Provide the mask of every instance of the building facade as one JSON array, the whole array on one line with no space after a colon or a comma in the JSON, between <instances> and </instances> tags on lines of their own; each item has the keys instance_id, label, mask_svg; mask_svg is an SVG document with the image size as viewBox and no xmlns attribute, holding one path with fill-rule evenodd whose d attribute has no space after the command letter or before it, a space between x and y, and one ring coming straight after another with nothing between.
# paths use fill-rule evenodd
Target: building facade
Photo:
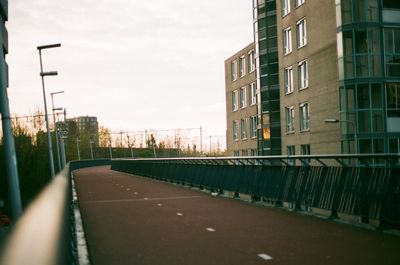
<instances>
[{"instance_id":1,"label":"building facade","mask_svg":"<svg viewBox=\"0 0 400 265\"><path fill-rule=\"evenodd\" d=\"M338 63L338 74L340 97L340 110L342 149L343 153L399 153L400 124L400 1L396 0L344 0L340 1L336 0Z\"/></svg>"},{"instance_id":2,"label":"building facade","mask_svg":"<svg viewBox=\"0 0 400 265\"><path fill-rule=\"evenodd\" d=\"M99 140L98 129L98 124L97 117L93 116L79 116L81 117L71 118L66 120L66 124L69 138L74 139L79 139L84 140L84 138L88 138L88 141L91 141L94 145L98 146Z\"/></svg>"},{"instance_id":3,"label":"building facade","mask_svg":"<svg viewBox=\"0 0 400 265\"><path fill-rule=\"evenodd\" d=\"M282 149L282 154L307 154L340 153L340 124L325 123L325 119L339 119L339 100L337 57L335 1L297 0L283 0L277 2L277 22L278 39L280 98Z\"/></svg>"},{"instance_id":4,"label":"building facade","mask_svg":"<svg viewBox=\"0 0 400 265\"><path fill-rule=\"evenodd\" d=\"M257 97L257 112L258 118L257 149L259 155L298 154L355 153L398 153L400 149L400 0L253 0L254 33Z\"/></svg>"},{"instance_id":5,"label":"building facade","mask_svg":"<svg viewBox=\"0 0 400 265\"><path fill-rule=\"evenodd\" d=\"M226 60L225 61L225 82L227 125L227 152L229 156L244 156L257 155L257 110L256 83L254 51L254 44L252 43Z\"/></svg>"}]
</instances>

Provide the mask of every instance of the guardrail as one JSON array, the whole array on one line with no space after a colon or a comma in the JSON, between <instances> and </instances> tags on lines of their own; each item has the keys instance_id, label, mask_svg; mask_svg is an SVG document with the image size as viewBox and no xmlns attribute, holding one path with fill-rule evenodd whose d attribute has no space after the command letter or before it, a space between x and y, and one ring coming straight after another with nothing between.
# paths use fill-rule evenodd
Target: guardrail
<instances>
[{"instance_id":1,"label":"guardrail","mask_svg":"<svg viewBox=\"0 0 400 265\"><path fill-rule=\"evenodd\" d=\"M71 174L76 169L94 166L106 165L110 165L110 160L83 160L70 162L51 182L41 193L37 199L32 203L15 225L8 237L0 256L0 264L14 265L29 264L53 265L56 264L79 264L77 249L77 241L73 213Z\"/></svg>"},{"instance_id":2,"label":"guardrail","mask_svg":"<svg viewBox=\"0 0 400 265\"><path fill-rule=\"evenodd\" d=\"M295 156L249 157L195 158L145 159L120 159L112 161L112 169L134 174L206 189L216 192L230 191L236 194L242 193L251 195L252 199L265 201L280 206L287 206L295 210L310 211L324 210L329 212L333 219L345 214L357 217L361 222L374 224L383 227L393 227L400 228L400 154L379 154L377 155L327 155Z\"/></svg>"}]
</instances>

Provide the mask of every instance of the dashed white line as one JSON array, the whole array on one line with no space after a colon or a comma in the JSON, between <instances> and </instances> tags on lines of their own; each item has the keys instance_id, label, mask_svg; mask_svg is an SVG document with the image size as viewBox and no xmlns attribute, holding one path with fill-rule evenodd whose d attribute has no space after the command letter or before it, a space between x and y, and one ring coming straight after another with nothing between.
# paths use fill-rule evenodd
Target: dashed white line
<instances>
[{"instance_id":1,"label":"dashed white line","mask_svg":"<svg viewBox=\"0 0 400 265\"><path fill-rule=\"evenodd\" d=\"M205 229L210 232L214 232L217 231L213 228L208 227L208 228Z\"/></svg>"},{"instance_id":2,"label":"dashed white line","mask_svg":"<svg viewBox=\"0 0 400 265\"><path fill-rule=\"evenodd\" d=\"M158 204L156 205L160 207L163 205L160 203Z\"/></svg>"},{"instance_id":3,"label":"dashed white line","mask_svg":"<svg viewBox=\"0 0 400 265\"><path fill-rule=\"evenodd\" d=\"M134 192L135 195L138 195L138 192Z\"/></svg>"},{"instance_id":4,"label":"dashed white line","mask_svg":"<svg viewBox=\"0 0 400 265\"><path fill-rule=\"evenodd\" d=\"M130 202L139 202L145 200L141 198L140 199L134 198L130 199L126 199L114 200L108 200L86 201L82 201L79 203L84 204L88 204L107 203L111 203ZM188 199L192 199L204 197L205 196L178 196L176 197L161 197L147 198L146 200L152 201L169 200L175 200ZM137 191L133 194L138 195Z\"/></svg>"},{"instance_id":5,"label":"dashed white line","mask_svg":"<svg viewBox=\"0 0 400 265\"><path fill-rule=\"evenodd\" d=\"M146 198L145 196L144 200L148 200L147 196Z\"/></svg>"},{"instance_id":6,"label":"dashed white line","mask_svg":"<svg viewBox=\"0 0 400 265\"><path fill-rule=\"evenodd\" d=\"M177 214L176 212L176 215L181 216L183 216L183 214L178 212Z\"/></svg>"},{"instance_id":7,"label":"dashed white line","mask_svg":"<svg viewBox=\"0 0 400 265\"><path fill-rule=\"evenodd\" d=\"M259 256L259 257L265 260L272 260L272 257L264 253L261 253L257 255Z\"/></svg>"},{"instance_id":8,"label":"dashed white line","mask_svg":"<svg viewBox=\"0 0 400 265\"><path fill-rule=\"evenodd\" d=\"M128 191L130 191L130 188L125 189Z\"/></svg>"}]
</instances>

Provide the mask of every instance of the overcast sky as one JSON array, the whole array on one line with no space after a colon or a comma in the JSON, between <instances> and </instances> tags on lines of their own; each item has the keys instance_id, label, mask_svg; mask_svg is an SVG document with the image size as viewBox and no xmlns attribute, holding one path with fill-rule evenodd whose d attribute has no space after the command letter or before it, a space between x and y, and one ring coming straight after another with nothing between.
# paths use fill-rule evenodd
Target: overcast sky
<instances>
[{"instance_id":1,"label":"overcast sky","mask_svg":"<svg viewBox=\"0 0 400 265\"><path fill-rule=\"evenodd\" d=\"M224 60L252 42L252 0L147 0L143 1L115 0L111 1L99 0L38 0L32 1L14 0L9 2L9 20L7 24L9 35L9 53L7 57L10 79L9 96L11 113L19 115L31 114L38 108L43 108L39 60L37 45L61 43L62 47L43 51L44 71L58 71L58 77L46 77L45 81L49 110L51 106L50 92L65 90L64 94L55 96L55 107L65 107L69 117L80 116L97 116L100 124L109 128L113 131L126 130L191 128L202 126L206 134L224 135L226 128L225 107Z\"/></svg>"}]
</instances>

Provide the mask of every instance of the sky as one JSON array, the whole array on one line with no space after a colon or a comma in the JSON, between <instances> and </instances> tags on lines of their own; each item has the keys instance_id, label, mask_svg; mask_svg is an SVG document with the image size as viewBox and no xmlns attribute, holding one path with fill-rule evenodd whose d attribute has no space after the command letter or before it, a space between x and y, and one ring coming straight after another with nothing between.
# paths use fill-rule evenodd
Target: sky
<instances>
[{"instance_id":1,"label":"sky","mask_svg":"<svg viewBox=\"0 0 400 265\"><path fill-rule=\"evenodd\" d=\"M55 107L67 108L67 117L86 116L97 116L99 124L113 131L130 131L152 129L202 128L207 135L225 135L226 127L224 61L253 41L252 24L252 0L154 0L138 1L116 0L82 0L78 1L62 0L9 1L9 20L6 24L9 36L9 53L6 58L9 65L9 96L11 113L17 115L29 115L44 107L37 46L46 44L61 43L61 47L42 51L44 71L58 71L58 76L45 77L48 110L52 109L50 92L63 91L65 93L54 96Z\"/></svg>"}]
</instances>

